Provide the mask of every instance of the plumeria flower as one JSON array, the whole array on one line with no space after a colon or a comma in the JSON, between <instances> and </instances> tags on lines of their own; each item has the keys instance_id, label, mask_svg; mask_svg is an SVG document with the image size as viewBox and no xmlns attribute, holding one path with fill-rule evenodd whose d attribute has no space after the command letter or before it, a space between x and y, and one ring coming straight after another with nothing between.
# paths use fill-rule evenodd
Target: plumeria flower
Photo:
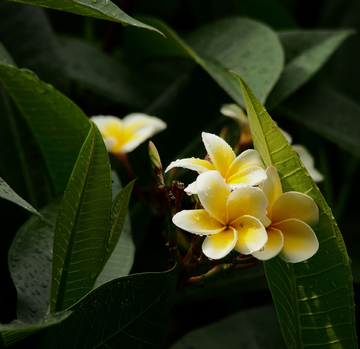
<instances>
[{"instance_id":1,"label":"plumeria flower","mask_svg":"<svg viewBox=\"0 0 360 349\"><path fill-rule=\"evenodd\" d=\"M268 236L268 240L263 250L251 253L253 256L261 260L267 260L277 255L287 262L295 263L303 261L310 258L317 252L319 245L317 238L312 228L318 223L319 217L318 207L312 198L302 193L293 191L282 193L282 186L276 168L271 166L266 169L267 175L267 179L262 185L262 189L266 195L268 200L267 214L268 222L262 221L265 225Z\"/></svg>"},{"instance_id":2,"label":"plumeria flower","mask_svg":"<svg viewBox=\"0 0 360 349\"><path fill-rule=\"evenodd\" d=\"M227 116L233 119L240 125L241 131L239 143L240 147L249 147L253 142L248 119L244 112L238 105L234 104L225 104L221 107L220 111L223 115ZM318 183L324 180L324 176L315 168L314 163L314 158L307 149L303 145L291 145L295 151L296 151L300 158L310 175L316 183ZM280 128L280 129L290 144L292 144L292 139L291 135L287 132Z\"/></svg>"},{"instance_id":3,"label":"plumeria flower","mask_svg":"<svg viewBox=\"0 0 360 349\"><path fill-rule=\"evenodd\" d=\"M198 176L196 183L196 188L199 199L204 209L188 210L184 210L173 216L173 223L182 229L191 233L206 236L202 246L203 253L208 257L212 259L219 259L225 256L234 249L243 254L250 254L261 249L267 241L267 233L261 221L266 218L266 209L268 202L264 193L261 189L254 187L241 187L231 192L224 179L218 171L206 171Z\"/></svg>"},{"instance_id":4,"label":"plumeria flower","mask_svg":"<svg viewBox=\"0 0 360 349\"><path fill-rule=\"evenodd\" d=\"M98 127L101 133L108 151L109 152L115 154L122 154L131 152L143 142L158 132L164 130L167 126L165 122L155 117L149 116L145 114L137 113L132 113L122 119L112 116L94 116L90 118Z\"/></svg>"},{"instance_id":5,"label":"plumeria flower","mask_svg":"<svg viewBox=\"0 0 360 349\"><path fill-rule=\"evenodd\" d=\"M213 134L202 132L202 139L209 157L210 161L194 158L187 158L174 161L167 167L166 172L175 167L181 167L196 171L201 173L214 170L218 171L225 180L230 189L234 189L243 186L253 186L262 183L266 178L266 173L262 162L258 152L252 149L246 150L236 157L235 153L227 142L221 138ZM194 181L185 190L189 195L197 193L197 187Z\"/></svg>"}]
</instances>

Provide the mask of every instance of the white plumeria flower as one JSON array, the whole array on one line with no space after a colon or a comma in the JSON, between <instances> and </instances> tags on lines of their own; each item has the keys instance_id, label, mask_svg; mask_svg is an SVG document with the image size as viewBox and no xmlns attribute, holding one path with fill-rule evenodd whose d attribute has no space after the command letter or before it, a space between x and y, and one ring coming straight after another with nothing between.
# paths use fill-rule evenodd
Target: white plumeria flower
<instances>
[{"instance_id":1,"label":"white plumeria flower","mask_svg":"<svg viewBox=\"0 0 360 349\"><path fill-rule=\"evenodd\" d=\"M203 243L202 248L204 254L211 259L219 259L224 257L234 249L243 254L250 254L261 249L267 241L267 234L261 220L266 219L266 209L268 202L264 193L261 189L254 187L241 187L231 192L231 191L218 171L206 171L198 176L196 183L196 189L201 203L204 209L188 210L184 210L173 216L173 223L182 229L194 234L203 235L207 236Z\"/></svg>"},{"instance_id":2,"label":"white plumeria flower","mask_svg":"<svg viewBox=\"0 0 360 349\"><path fill-rule=\"evenodd\" d=\"M227 142L221 138L213 134L202 132L202 139L211 162L205 160L194 158L187 158L174 161L167 167L166 172L175 167L181 167L202 173L208 171L214 170L218 171L225 180L230 189L235 189L244 186L253 186L262 183L266 178L266 173L260 157L257 151L250 149L242 152L237 158L233 150ZM197 193L196 185L193 181L185 190L189 195Z\"/></svg>"},{"instance_id":3,"label":"white plumeria flower","mask_svg":"<svg viewBox=\"0 0 360 349\"><path fill-rule=\"evenodd\" d=\"M277 255L287 262L295 263L303 261L310 258L317 252L319 245L317 238L312 228L318 223L319 217L318 207L312 198L302 193L293 191L282 193L282 186L276 168L271 166L266 169L267 175L267 179L262 185L262 189L266 195L268 202L267 212L268 222L262 221L265 225L268 236L268 240L263 250L251 253L253 256L261 260L267 260Z\"/></svg>"},{"instance_id":4,"label":"white plumeria flower","mask_svg":"<svg viewBox=\"0 0 360 349\"><path fill-rule=\"evenodd\" d=\"M108 152L115 154L122 154L131 152L143 142L158 132L162 131L167 127L166 123L158 118L139 113L132 113L122 119L112 116L94 116L90 118L98 127L106 145Z\"/></svg>"}]
</instances>

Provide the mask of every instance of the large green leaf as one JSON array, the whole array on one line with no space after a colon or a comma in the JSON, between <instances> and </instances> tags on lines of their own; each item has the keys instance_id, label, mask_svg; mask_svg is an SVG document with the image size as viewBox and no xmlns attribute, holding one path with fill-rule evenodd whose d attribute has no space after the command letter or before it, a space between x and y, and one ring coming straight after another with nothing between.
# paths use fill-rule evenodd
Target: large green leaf
<instances>
[{"instance_id":1,"label":"large green leaf","mask_svg":"<svg viewBox=\"0 0 360 349\"><path fill-rule=\"evenodd\" d=\"M217 349L221 348L232 349L246 348L257 349L287 349L282 337L278 322L276 318L276 312L273 306L264 306L260 307L244 310L212 324L195 330L186 335L175 344L171 346L171 349Z\"/></svg>"},{"instance_id":2,"label":"large green leaf","mask_svg":"<svg viewBox=\"0 0 360 349\"><path fill-rule=\"evenodd\" d=\"M34 320L30 322L23 322L16 320L9 324L4 325L0 324L0 332L4 341L5 347L15 343L27 337L40 330L48 327L53 326L65 320L73 312L69 311L64 311L51 314L47 315L43 318L38 320Z\"/></svg>"},{"instance_id":3,"label":"large green leaf","mask_svg":"<svg viewBox=\"0 0 360 349\"><path fill-rule=\"evenodd\" d=\"M279 36L284 47L286 62L284 70L278 82L270 94L266 104L269 109L273 108L281 103L285 99L292 94L309 80L324 64L345 39L349 37L354 32L349 30L324 31L314 30L293 30L291 31L283 31L279 32Z\"/></svg>"},{"instance_id":4,"label":"large green leaf","mask_svg":"<svg viewBox=\"0 0 360 349\"><path fill-rule=\"evenodd\" d=\"M160 31L155 28L145 24L129 16L109 0L52 0L48 1L38 0L9 0L30 5L34 5L68 12L84 16L93 17L98 19L102 19L134 26L151 30L163 35Z\"/></svg>"},{"instance_id":5,"label":"large green leaf","mask_svg":"<svg viewBox=\"0 0 360 349\"><path fill-rule=\"evenodd\" d=\"M129 32L127 38L129 48L132 54L129 59L134 63L145 58L167 56L189 58L193 59L204 68L217 83L240 105L245 105L237 79L227 73L231 70L242 72L263 103L280 75L283 68L283 51L278 37L270 28L259 22L239 17L232 17L219 20L197 30L184 40L162 22L153 18L140 17L143 21L155 25L165 33L167 40L163 42L157 37L151 33L147 33L140 35L134 32Z\"/></svg>"},{"instance_id":6,"label":"large green leaf","mask_svg":"<svg viewBox=\"0 0 360 349\"><path fill-rule=\"evenodd\" d=\"M134 258L135 248L134 244L132 240L131 231L130 219L127 213L131 193L135 180L128 184L125 188L120 191L112 203L110 219L110 230L109 241L104 262L104 267L97 279L95 286L97 286L105 282L120 276L123 276L128 274L132 266Z\"/></svg>"},{"instance_id":7,"label":"large green leaf","mask_svg":"<svg viewBox=\"0 0 360 349\"><path fill-rule=\"evenodd\" d=\"M44 223L45 223L45 219L44 218L39 212L23 199L14 191L12 189L0 176L0 197L8 200L22 207L38 217Z\"/></svg>"},{"instance_id":8,"label":"large green leaf","mask_svg":"<svg viewBox=\"0 0 360 349\"><path fill-rule=\"evenodd\" d=\"M36 217L32 217L26 222L22 226L18 231L10 247L8 255L10 273L17 291L17 319L23 322L28 322L42 319L49 311L52 264L52 246L55 226L60 200L58 199L40 210L40 212L46 220L47 225L45 227Z\"/></svg>"},{"instance_id":9,"label":"large green leaf","mask_svg":"<svg viewBox=\"0 0 360 349\"><path fill-rule=\"evenodd\" d=\"M269 285L275 304L282 329L288 348L352 348L357 348L352 278L349 260L344 242L338 227L326 202L321 193L307 172L296 154L267 112L241 77L239 77L245 100L251 129L254 140L254 145L261 155L266 166L274 165L277 169L285 192L291 190L302 192L312 197L319 207L320 220L315 230L320 244L319 251L309 260L295 264L288 264L277 257L264 263Z\"/></svg>"},{"instance_id":10,"label":"large green leaf","mask_svg":"<svg viewBox=\"0 0 360 349\"><path fill-rule=\"evenodd\" d=\"M89 130L90 124L84 113L71 101L51 86L41 81L31 72L6 65L0 63L0 80L13 100L18 109L27 121L38 143L46 164L54 187L55 193L61 193L65 188L76 159L79 150Z\"/></svg>"},{"instance_id":11,"label":"large green leaf","mask_svg":"<svg viewBox=\"0 0 360 349\"><path fill-rule=\"evenodd\" d=\"M108 154L101 135L95 124L93 124L80 152L61 203L55 229L53 249L53 266L50 303L50 312L60 311L72 305L85 295L93 288L96 278L102 269L108 244L111 197L111 175Z\"/></svg>"},{"instance_id":12,"label":"large green leaf","mask_svg":"<svg viewBox=\"0 0 360 349\"><path fill-rule=\"evenodd\" d=\"M283 103L279 109L282 113L311 129L330 141L335 143L340 147L352 153L360 158L360 144L359 140L360 120L360 105L332 87L324 84L313 86L308 86L300 91Z\"/></svg>"},{"instance_id":13,"label":"large green leaf","mask_svg":"<svg viewBox=\"0 0 360 349\"><path fill-rule=\"evenodd\" d=\"M89 293L69 309L73 314L60 324L40 333L36 334L32 343L21 341L16 348L20 348L39 349L55 348L78 349L85 349L106 348L110 349L125 348L162 348L163 344L176 285L177 277L176 268L165 272L138 274L114 279L101 285Z\"/></svg>"}]
</instances>

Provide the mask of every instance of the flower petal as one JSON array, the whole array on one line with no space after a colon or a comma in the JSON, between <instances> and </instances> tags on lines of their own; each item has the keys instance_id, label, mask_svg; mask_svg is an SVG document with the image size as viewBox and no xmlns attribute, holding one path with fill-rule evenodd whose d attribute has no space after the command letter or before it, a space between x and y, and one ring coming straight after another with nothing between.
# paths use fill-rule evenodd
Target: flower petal
<instances>
[{"instance_id":1,"label":"flower petal","mask_svg":"<svg viewBox=\"0 0 360 349\"><path fill-rule=\"evenodd\" d=\"M241 153L232 163L228 170L227 175L226 173L226 178L228 178L234 175L238 172L248 167L253 166L264 168L264 166L259 154L256 150L252 149L248 149Z\"/></svg>"},{"instance_id":2,"label":"flower petal","mask_svg":"<svg viewBox=\"0 0 360 349\"><path fill-rule=\"evenodd\" d=\"M269 166L266 170L267 179L260 185L261 188L265 194L267 198L269 203L267 208L268 214L267 214L270 219L272 219L271 216L272 207L274 202L282 193L282 188L280 179L276 168L272 166Z\"/></svg>"},{"instance_id":3,"label":"flower petal","mask_svg":"<svg viewBox=\"0 0 360 349\"><path fill-rule=\"evenodd\" d=\"M314 159L313 157L308 150L304 146L300 145L294 145L292 146L295 151L296 151L300 158L303 164L309 173L312 178L316 183L320 182L324 180L324 176L314 167Z\"/></svg>"},{"instance_id":4,"label":"flower petal","mask_svg":"<svg viewBox=\"0 0 360 349\"><path fill-rule=\"evenodd\" d=\"M123 145L124 127L123 121L118 118L113 116L95 116L90 119L97 125L106 145L108 152L114 153L118 153Z\"/></svg>"},{"instance_id":5,"label":"flower petal","mask_svg":"<svg viewBox=\"0 0 360 349\"><path fill-rule=\"evenodd\" d=\"M266 215L266 209L268 202L265 195L261 189L253 187L242 187L233 191L230 195L228 199L227 206L228 218L227 220L231 225L239 219L239 217L246 215L252 216L261 219Z\"/></svg>"},{"instance_id":6,"label":"flower petal","mask_svg":"<svg viewBox=\"0 0 360 349\"><path fill-rule=\"evenodd\" d=\"M164 130L167 126L165 122L158 118L141 113L132 113L125 116L122 120L125 127L131 132L150 132L151 129L152 134Z\"/></svg>"},{"instance_id":7,"label":"flower petal","mask_svg":"<svg viewBox=\"0 0 360 349\"><path fill-rule=\"evenodd\" d=\"M208 257L212 259L220 259L224 257L233 250L236 243L237 238L237 234L236 230L231 227L228 229L223 231L215 235L207 236L203 243L202 248L204 254Z\"/></svg>"},{"instance_id":8,"label":"flower petal","mask_svg":"<svg viewBox=\"0 0 360 349\"><path fill-rule=\"evenodd\" d=\"M196 182L197 181L193 182L187 186L184 190L187 194L188 195L190 196L194 194L197 194Z\"/></svg>"},{"instance_id":9,"label":"flower petal","mask_svg":"<svg viewBox=\"0 0 360 349\"><path fill-rule=\"evenodd\" d=\"M217 234L227 228L222 224L212 217L203 209L197 210L184 210L179 212L173 216L172 220L175 225L182 229L191 233L202 235Z\"/></svg>"},{"instance_id":10,"label":"flower petal","mask_svg":"<svg viewBox=\"0 0 360 349\"><path fill-rule=\"evenodd\" d=\"M272 227L267 228L268 240L267 242L262 250L253 252L252 255L258 259L261 260L267 260L272 258L276 256L281 250L283 246L284 240L284 239L283 235L281 231Z\"/></svg>"},{"instance_id":11,"label":"flower petal","mask_svg":"<svg viewBox=\"0 0 360 349\"><path fill-rule=\"evenodd\" d=\"M225 225L226 225L227 221L226 208L227 199L230 194L230 190L223 179L218 171L208 171L203 173L198 176L196 181L197 193L199 197L201 203L205 210L212 216Z\"/></svg>"},{"instance_id":12,"label":"flower petal","mask_svg":"<svg viewBox=\"0 0 360 349\"><path fill-rule=\"evenodd\" d=\"M286 192L279 196L275 201L273 205L272 212L272 220L273 224L278 223L285 220L293 218L300 220L306 223L311 226L314 226L318 223L319 217L318 207L312 198L305 194L298 192Z\"/></svg>"},{"instance_id":13,"label":"flower petal","mask_svg":"<svg viewBox=\"0 0 360 349\"><path fill-rule=\"evenodd\" d=\"M238 233L238 238L235 246L235 250L243 254L250 254L263 248L267 241L268 237L266 230L259 220L253 217L249 216L243 216L237 223L239 224L235 227Z\"/></svg>"},{"instance_id":14,"label":"flower petal","mask_svg":"<svg viewBox=\"0 0 360 349\"><path fill-rule=\"evenodd\" d=\"M186 159L181 159L171 162L171 164L166 168L165 172L169 171L171 169L176 167L180 167L196 171L200 173L210 170L215 170L214 166L208 161L195 158L184 158Z\"/></svg>"},{"instance_id":15,"label":"flower petal","mask_svg":"<svg viewBox=\"0 0 360 349\"><path fill-rule=\"evenodd\" d=\"M233 175L229 178L228 177L226 181L229 186L231 189L235 189L242 186L252 186L257 185L265 181L266 179L266 174L265 170L260 167L256 166L251 166L246 168L245 168Z\"/></svg>"},{"instance_id":16,"label":"flower petal","mask_svg":"<svg viewBox=\"0 0 360 349\"><path fill-rule=\"evenodd\" d=\"M224 178L232 163L235 159L235 153L227 142L221 138L213 134L203 132L202 135L203 142L210 158L216 170L218 170Z\"/></svg>"},{"instance_id":17,"label":"flower petal","mask_svg":"<svg viewBox=\"0 0 360 349\"><path fill-rule=\"evenodd\" d=\"M295 219L290 219L275 225L274 227L282 231L284 238L284 244L279 256L280 257L287 262L295 263L304 261L310 258L318 251L319 245L317 238L314 232L309 225L299 220Z\"/></svg>"}]
</instances>

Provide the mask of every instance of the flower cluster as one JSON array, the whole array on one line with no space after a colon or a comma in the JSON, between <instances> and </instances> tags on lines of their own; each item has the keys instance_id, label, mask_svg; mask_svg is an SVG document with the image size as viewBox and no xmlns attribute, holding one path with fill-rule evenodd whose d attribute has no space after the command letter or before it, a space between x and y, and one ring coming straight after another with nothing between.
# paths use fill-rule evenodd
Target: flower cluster
<instances>
[{"instance_id":1,"label":"flower cluster","mask_svg":"<svg viewBox=\"0 0 360 349\"><path fill-rule=\"evenodd\" d=\"M199 209L179 211L173 218L173 223L180 228L191 233L206 236L202 246L203 254L212 259L221 259L234 249L243 254L251 254L262 261L278 256L288 262L294 263L303 261L313 256L317 251L319 246L317 238L312 228L317 224L319 217L318 208L312 198L299 192L289 192L283 193L280 180L275 167L269 167L265 170L258 153L254 150L246 150L237 157L229 145L222 138L203 132L202 137L210 161L192 158L179 160L172 162L166 171L174 167L182 167L197 171L199 174L195 182L186 189L188 193L196 193L203 208Z\"/></svg>"}]
</instances>

